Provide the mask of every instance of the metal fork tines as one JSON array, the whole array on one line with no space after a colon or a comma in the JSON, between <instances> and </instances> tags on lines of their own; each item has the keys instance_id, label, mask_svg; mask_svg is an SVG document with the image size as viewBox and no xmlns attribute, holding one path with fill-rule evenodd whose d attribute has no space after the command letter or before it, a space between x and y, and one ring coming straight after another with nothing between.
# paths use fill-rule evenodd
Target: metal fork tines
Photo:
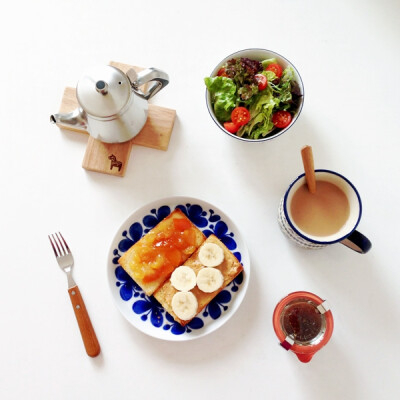
<instances>
[{"instance_id":1,"label":"metal fork tines","mask_svg":"<svg viewBox=\"0 0 400 400\"><path fill-rule=\"evenodd\" d=\"M68 245L60 232L48 236L55 255L59 266L67 275L68 283L68 291L84 344L87 354L92 357L97 356L100 352L100 347L90 319L84 302L79 289L72 276L72 270L74 263L73 257Z\"/></svg>"},{"instance_id":2,"label":"metal fork tines","mask_svg":"<svg viewBox=\"0 0 400 400\"><path fill-rule=\"evenodd\" d=\"M77 286L72 276L72 269L74 264L74 260L71 252L65 240L60 232L56 233L48 236L56 257L59 267L66 273L68 281L68 288L71 288Z\"/></svg>"}]
</instances>

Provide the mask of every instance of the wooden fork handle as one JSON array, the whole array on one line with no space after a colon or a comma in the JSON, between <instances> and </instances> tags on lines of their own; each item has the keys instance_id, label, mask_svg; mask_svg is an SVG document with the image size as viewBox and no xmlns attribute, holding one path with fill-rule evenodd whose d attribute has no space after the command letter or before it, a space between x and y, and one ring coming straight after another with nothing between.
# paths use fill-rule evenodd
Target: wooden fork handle
<instances>
[{"instance_id":1,"label":"wooden fork handle","mask_svg":"<svg viewBox=\"0 0 400 400\"><path fill-rule=\"evenodd\" d=\"M90 319L84 302L79 289L77 285L68 290L75 314L79 327L83 341L87 354L91 357L96 357L100 352L100 346L98 341Z\"/></svg>"}]
</instances>

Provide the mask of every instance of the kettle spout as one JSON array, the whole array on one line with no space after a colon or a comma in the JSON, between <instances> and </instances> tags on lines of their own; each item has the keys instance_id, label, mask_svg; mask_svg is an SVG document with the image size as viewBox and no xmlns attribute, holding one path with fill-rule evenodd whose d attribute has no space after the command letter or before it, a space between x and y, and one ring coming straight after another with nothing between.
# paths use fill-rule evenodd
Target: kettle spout
<instances>
[{"instance_id":1,"label":"kettle spout","mask_svg":"<svg viewBox=\"0 0 400 400\"><path fill-rule=\"evenodd\" d=\"M56 124L60 127L63 127L71 129L75 128L76 129L87 130L87 120L86 113L80 108L78 108L73 111L69 113L64 113L52 114L50 117L50 122Z\"/></svg>"}]
</instances>

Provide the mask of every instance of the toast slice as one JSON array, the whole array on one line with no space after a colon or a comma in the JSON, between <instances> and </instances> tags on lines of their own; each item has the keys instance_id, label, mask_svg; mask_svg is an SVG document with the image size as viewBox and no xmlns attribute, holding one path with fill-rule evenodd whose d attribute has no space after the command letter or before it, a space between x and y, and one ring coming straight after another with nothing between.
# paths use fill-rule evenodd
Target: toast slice
<instances>
[{"instance_id":1,"label":"toast slice","mask_svg":"<svg viewBox=\"0 0 400 400\"><path fill-rule=\"evenodd\" d=\"M118 261L122 267L143 290L147 295L151 295L168 279L175 268L183 264L196 250L207 239L204 235L186 216L180 209L175 209L170 215L165 218L130 248Z\"/></svg>"},{"instance_id":2,"label":"toast slice","mask_svg":"<svg viewBox=\"0 0 400 400\"><path fill-rule=\"evenodd\" d=\"M224 278L222 287L214 292L210 293L202 292L196 285L191 291L196 297L198 304L197 315L209 304L211 300L231 282L239 273L243 271L243 267L231 251L214 235L210 235L204 243L214 243L218 245L223 249L224 255L224 259L222 263L215 268L220 270ZM190 322L190 320L185 321L180 319L173 311L171 303L173 297L178 291L172 285L169 279L154 293L154 296L169 314L179 323L184 326ZM199 260L198 256L201 246L196 251L183 265L187 266L193 269L196 275L203 268L205 268Z\"/></svg>"}]
</instances>

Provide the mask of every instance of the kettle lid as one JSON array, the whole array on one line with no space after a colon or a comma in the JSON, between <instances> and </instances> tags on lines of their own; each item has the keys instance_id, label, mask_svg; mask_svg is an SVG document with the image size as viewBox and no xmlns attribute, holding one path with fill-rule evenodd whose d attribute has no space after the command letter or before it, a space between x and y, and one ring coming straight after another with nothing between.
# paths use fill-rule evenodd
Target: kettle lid
<instances>
[{"instance_id":1,"label":"kettle lid","mask_svg":"<svg viewBox=\"0 0 400 400\"><path fill-rule=\"evenodd\" d=\"M111 66L103 66L93 68L85 73L78 82L76 90L77 99L80 105L86 113L93 116L102 118L111 116L120 112L128 102L131 95L131 84L128 78L122 71L115 67Z\"/></svg>"}]
</instances>

